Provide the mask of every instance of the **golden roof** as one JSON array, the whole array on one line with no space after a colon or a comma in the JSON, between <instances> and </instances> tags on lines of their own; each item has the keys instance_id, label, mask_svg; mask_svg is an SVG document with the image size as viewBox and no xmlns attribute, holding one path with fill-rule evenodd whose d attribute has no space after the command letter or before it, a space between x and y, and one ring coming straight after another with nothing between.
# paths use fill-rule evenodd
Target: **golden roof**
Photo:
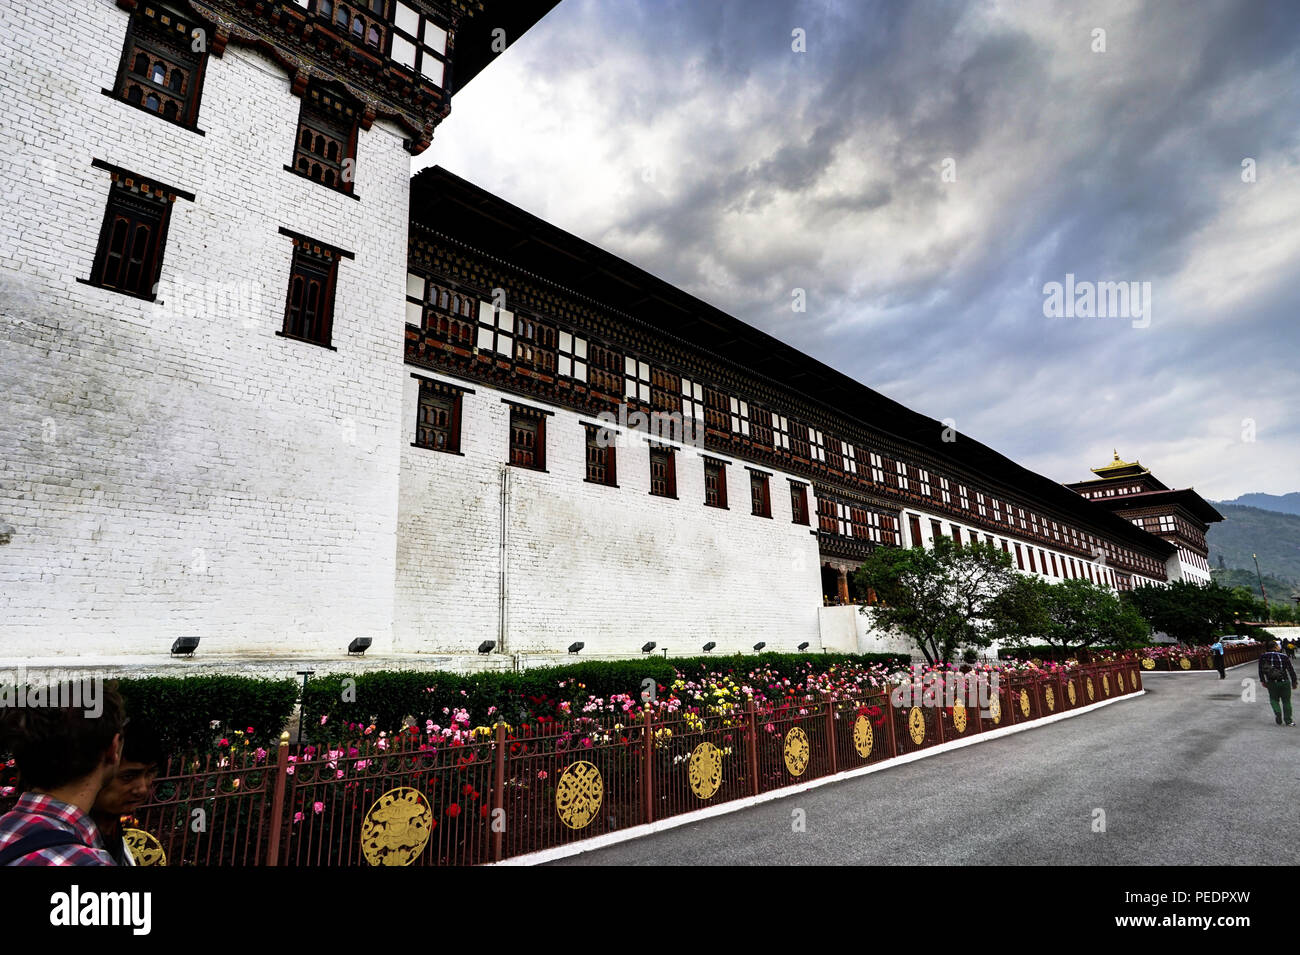
<instances>
[{"instance_id":1,"label":"golden roof","mask_svg":"<svg viewBox=\"0 0 1300 955\"><path fill-rule=\"evenodd\" d=\"M1127 472L1125 476L1131 476L1138 473L1150 473L1148 469L1142 466L1139 461L1125 462L1121 460L1116 449L1114 453L1114 458L1112 462L1097 468L1089 469L1094 473L1102 477L1120 476L1117 472Z\"/></svg>"}]
</instances>

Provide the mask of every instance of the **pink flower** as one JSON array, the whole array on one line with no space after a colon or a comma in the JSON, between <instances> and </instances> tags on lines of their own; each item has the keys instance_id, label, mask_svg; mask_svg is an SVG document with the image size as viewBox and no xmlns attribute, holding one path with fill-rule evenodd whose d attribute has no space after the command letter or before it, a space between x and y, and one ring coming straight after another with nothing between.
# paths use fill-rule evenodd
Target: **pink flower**
<instances>
[{"instance_id":1,"label":"pink flower","mask_svg":"<svg viewBox=\"0 0 1300 955\"><path fill-rule=\"evenodd\" d=\"M320 725L325 725L327 721L327 715L322 715L320 721Z\"/></svg>"},{"instance_id":2,"label":"pink flower","mask_svg":"<svg viewBox=\"0 0 1300 955\"><path fill-rule=\"evenodd\" d=\"M537 778L540 780L544 780L548 778L548 773L544 770L538 772Z\"/></svg>"},{"instance_id":3,"label":"pink flower","mask_svg":"<svg viewBox=\"0 0 1300 955\"><path fill-rule=\"evenodd\" d=\"M324 803L320 801L313 802L313 810L316 814L320 814L325 809Z\"/></svg>"},{"instance_id":4,"label":"pink flower","mask_svg":"<svg viewBox=\"0 0 1300 955\"><path fill-rule=\"evenodd\" d=\"M339 779L343 778L345 774L345 771L340 769L336 773L336 778Z\"/></svg>"},{"instance_id":5,"label":"pink flower","mask_svg":"<svg viewBox=\"0 0 1300 955\"><path fill-rule=\"evenodd\" d=\"M304 814L300 811L294 813L293 822L296 824L301 822L304 818Z\"/></svg>"},{"instance_id":6,"label":"pink flower","mask_svg":"<svg viewBox=\"0 0 1300 955\"><path fill-rule=\"evenodd\" d=\"M266 759L268 754L266 750L260 747L255 750L255 758L259 761Z\"/></svg>"}]
</instances>

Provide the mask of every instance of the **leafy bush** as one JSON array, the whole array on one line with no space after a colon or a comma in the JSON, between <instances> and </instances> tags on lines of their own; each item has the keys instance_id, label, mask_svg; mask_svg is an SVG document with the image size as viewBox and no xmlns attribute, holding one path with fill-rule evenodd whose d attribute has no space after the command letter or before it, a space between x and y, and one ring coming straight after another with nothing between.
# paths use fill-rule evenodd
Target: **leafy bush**
<instances>
[{"instance_id":1,"label":"leafy bush","mask_svg":"<svg viewBox=\"0 0 1300 955\"><path fill-rule=\"evenodd\" d=\"M120 680L118 684L129 719L150 723L167 751L190 752L209 748L216 737L253 727L250 739L269 748L275 742L291 715L298 696L298 685L293 679L273 680L221 675L183 677L154 677ZM217 720L221 724L215 731L210 724Z\"/></svg>"}]
</instances>

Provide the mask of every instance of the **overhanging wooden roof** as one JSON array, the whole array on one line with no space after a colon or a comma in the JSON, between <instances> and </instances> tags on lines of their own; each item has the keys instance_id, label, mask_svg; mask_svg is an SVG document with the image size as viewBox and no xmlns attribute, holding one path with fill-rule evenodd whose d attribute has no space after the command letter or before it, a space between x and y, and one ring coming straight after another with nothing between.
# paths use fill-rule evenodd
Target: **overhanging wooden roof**
<instances>
[{"instance_id":1,"label":"overhanging wooden roof","mask_svg":"<svg viewBox=\"0 0 1300 955\"><path fill-rule=\"evenodd\" d=\"M1061 485L1020 465L963 433L953 442L943 442L944 424L912 410L636 266L505 201L441 167L433 165L412 178L411 221L562 287L567 287L627 315L657 333L675 336L718 359L828 408L837 418L850 420L953 463L1145 552L1167 558L1177 548Z\"/></svg>"}]
</instances>

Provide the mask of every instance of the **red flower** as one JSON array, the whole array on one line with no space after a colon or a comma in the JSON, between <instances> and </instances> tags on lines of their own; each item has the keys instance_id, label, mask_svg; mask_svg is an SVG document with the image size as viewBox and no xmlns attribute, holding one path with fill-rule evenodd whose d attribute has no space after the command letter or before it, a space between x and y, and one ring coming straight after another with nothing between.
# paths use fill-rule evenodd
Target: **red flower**
<instances>
[{"instance_id":1,"label":"red flower","mask_svg":"<svg viewBox=\"0 0 1300 955\"><path fill-rule=\"evenodd\" d=\"M250 726L246 728L246 732L249 736L254 734L254 728Z\"/></svg>"},{"instance_id":2,"label":"red flower","mask_svg":"<svg viewBox=\"0 0 1300 955\"><path fill-rule=\"evenodd\" d=\"M461 807L457 804L453 804L447 807L446 813L449 817L456 818L461 812Z\"/></svg>"},{"instance_id":3,"label":"red flower","mask_svg":"<svg viewBox=\"0 0 1300 955\"><path fill-rule=\"evenodd\" d=\"M489 811L489 806L485 803L481 806L480 814L482 818L487 818Z\"/></svg>"},{"instance_id":4,"label":"red flower","mask_svg":"<svg viewBox=\"0 0 1300 955\"><path fill-rule=\"evenodd\" d=\"M472 784L468 783L463 786L463 795L469 795L474 792L474 788Z\"/></svg>"}]
</instances>

